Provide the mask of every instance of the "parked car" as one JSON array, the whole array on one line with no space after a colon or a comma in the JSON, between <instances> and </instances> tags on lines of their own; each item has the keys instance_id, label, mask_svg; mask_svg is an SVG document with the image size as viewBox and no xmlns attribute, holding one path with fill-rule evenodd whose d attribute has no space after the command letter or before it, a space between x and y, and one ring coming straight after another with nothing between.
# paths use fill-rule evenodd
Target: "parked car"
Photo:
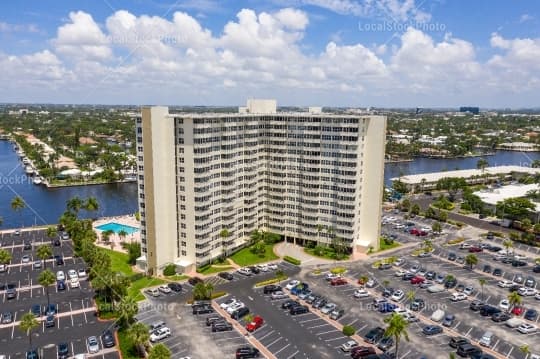
<instances>
[{"instance_id":1,"label":"parked car","mask_svg":"<svg viewBox=\"0 0 540 359\"><path fill-rule=\"evenodd\" d=\"M337 278L335 279L334 279L329 283L333 286L337 286L346 285L348 283L346 279L342 278Z\"/></svg>"},{"instance_id":2,"label":"parked car","mask_svg":"<svg viewBox=\"0 0 540 359\"><path fill-rule=\"evenodd\" d=\"M285 289L290 290L296 286L301 282L297 280L293 280L289 282L285 287Z\"/></svg>"},{"instance_id":3,"label":"parked car","mask_svg":"<svg viewBox=\"0 0 540 359\"><path fill-rule=\"evenodd\" d=\"M211 331L214 332L218 332L231 331L233 330L233 326L228 322L223 320L222 321L218 321L214 322L211 326Z\"/></svg>"},{"instance_id":4,"label":"parked car","mask_svg":"<svg viewBox=\"0 0 540 359\"><path fill-rule=\"evenodd\" d=\"M152 332L150 336L150 342L154 343L158 341L162 340L171 336L171 332L169 328L167 327L161 327Z\"/></svg>"},{"instance_id":5,"label":"parked car","mask_svg":"<svg viewBox=\"0 0 540 359\"><path fill-rule=\"evenodd\" d=\"M102 334L101 336L101 340L104 347L106 348L110 348L115 346L116 345L113 333L109 330L105 330Z\"/></svg>"},{"instance_id":6,"label":"parked car","mask_svg":"<svg viewBox=\"0 0 540 359\"><path fill-rule=\"evenodd\" d=\"M433 312L431 316L431 320L435 322L438 322L442 321L445 315L445 314L444 310L440 309L437 309L437 310Z\"/></svg>"},{"instance_id":7,"label":"parked car","mask_svg":"<svg viewBox=\"0 0 540 359\"><path fill-rule=\"evenodd\" d=\"M199 305L201 306L196 306L192 307L192 314L196 315L201 314L205 314L212 313L214 312L213 308L209 305Z\"/></svg>"},{"instance_id":8,"label":"parked car","mask_svg":"<svg viewBox=\"0 0 540 359\"><path fill-rule=\"evenodd\" d=\"M501 309L498 308L490 305L486 305L486 304L482 306L480 310L480 314L483 316L492 316L493 314L501 312Z\"/></svg>"},{"instance_id":9,"label":"parked car","mask_svg":"<svg viewBox=\"0 0 540 359\"><path fill-rule=\"evenodd\" d=\"M425 303L424 299L420 298L415 298L410 304L410 309L414 311L419 311L425 307Z\"/></svg>"},{"instance_id":10,"label":"parked car","mask_svg":"<svg viewBox=\"0 0 540 359\"><path fill-rule=\"evenodd\" d=\"M231 273L227 272L222 272L218 273L218 275L219 277L224 279L230 281L234 279L234 277Z\"/></svg>"},{"instance_id":11,"label":"parked car","mask_svg":"<svg viewBox=\"0 0 540 359\"><path fill-rule=\"evenodd\" d=\"M410 281L410 283L414 285L424 283L426 279L424 277L418 276L413 277Z\"/></svg>"},{"instance_id":12,"label":"parked car","mask_svg":"<svg viewBox=\"0 0 540 359\"><path fill-rule=\"evenodd\" d=\"M375 349L373 347L369 346L359 346L351 350L351 358L355 359L366 358L370 355L376 353Z\"/></svg>"},{"instance_id":13,"label":"parked car","mask_svg":"<svg viewBox=\"0 0 540 359\"><path fill-rule=\"evenodd\" d=\"M158 289L161 293L168 294L172 292L172 290L168 287L170 286L163 284L165 285L160 285L158 288Z\"/></svg>"},{"instance_id":14,"label":"parked car","mask_svg":"<svg viewBox=\"0 0 540 359\"><path fill-rule=\"evenodd\" d=\"M67 343L59 343L57 346L57 359L66 359L68 358L70 353L69 351L69 347Z\"/></svg>"},{"instance_id":15,"label":"parked car","mask_svg":"<svg viewBox=\"0 0 540 359\"><path fill-rule=\"evenodd\" d=\"M352 340L349 340L341 345L340 348L343 352L349 352L353 349L359 346L359 345L356 341Z\"/></svg>"},{"instance_id":16,"label":"parked car","mask_svg":"<svg viewBox=\"0 0 540 359\"><path fill-rule=\"evenodd\" d=\"M473 311L477 311L481 310L481 309L485 304L485 303L479 300L474 300L470 303L469 308Z\"/></svg>"},{"instance_id":17,"label":"parked car","mask_svg":"<svg viewBox=\"0 0 540 359\"><path fill-rule=\"evenodd\" d=\"M273 292L270 297L271 297L272 300L276 300L288 298L288 295L282 291L275 291L277 292Z\"/></svg>"},{"instance_id":18,"label":"parked car","mask_svg":"<svg viewBox=\"0 0 540 359\"><path fill-rule=\"evenodd\" d=\"M244 307L238 309L232 313L231 314L231 318L237 320L239 320L245 316L250 313L250 312L249 308L244 306Z\"/></svg>"},{"instance_id":19,"label":"parked car","mask_svg":"<svg viewBox=\"0 0 540 359\"><path fill-rule=\"evenodd\" d=\"M321 308L321 313L324 314L328 314L336 308L338 306L334 303L327 303L326 305Z\"/></svg>"},{"instance_id":20,"label":"parked car","mask_svg":"<svg viewBox=\"0 0 540 359\"><path fill-rule=\"evenodd\" d=\"M394 292L391 297L392 300L394 301L398 301L398 302L404 298L405 294L402 290L399 289L395 291Z\"/></svg>"},{"instance_id":21,"label":"parked car","mask_svg":"<svg viewBox=\"0 0 540 359\"><path fill-rule=\"evenodd\" d=\"M367 343L374 344L380 340L383 336L385 331L383 328L379 327L375 327L366 333L364 339Z\"/></svg>"},{"instance_id":22,"label":"parked car","mask_svg":"<svg viewBox=\"0 0 540 359\"><path fill-rule=\"evenodd\" d=\"M458 346L457 350L457 354L462 357L470 357L479 353L480 353L481 355L482 351L480 348L468 343L469 344L465 344Z\"/></svg>"},{"instance_id":23,"label":"parked car","mask_svg":"<svg viewBox=\"0 0 540 359\"><path fill-rule=\"evenodd\" d=\"M65 281L61 280L62 281L57 281L57 291L64 291L66 288Z\"/></svg>"},{"instance_id":24,"label":"parked car","mask_svg":"<svg viewBox=\"0 0 540 359\"><path fill-rule=\"evenodd\" d=\"M384 336L379 342L377 346L378 348L384 352L388 351L394 344L394 341L392 336Z\"/></svg>"},{"instance_id":25,"label":"parked car","mask_svg":"<svg viewBox=\"0 0 540 359\"><path fill-rule=\"evenodd\" d=\"M65 275L63 271L57 271L56 276L57 281L62 281L66 279Z\"/></svg>"},{"instance_id":26,"label":"parked car","mask_svg":"<svg viewBox=\"0 0 540 359\"><path fill-rule=\"evenodd\" d=\"M96 337L95 336L92 336L88 337L86 342L88 354L89 353L93 354L99 352L100 349L98 341Z\"/></svg>"},{"instance_id":27,"label":"parked car","mask_svg":"<svg viewBox=\"0 0 540 359\"><path fill-rule=\"evenodd\" d=\"M468 298L466 294L462 293L453 293L452 298L451 296L450 300L456 302L466 300Z\"/></svg>"},{"instance_id":28,"label":"parked car","mask_svg":"<svg viewBox=\"0 0 540 359\"><path fill-rule=\"evenodd\" d=\"M274 292L281 291L282 291L282 287L278 285L276 285L270 284L272 285L267 285L263 287L263 293L266 294L270 294Z\"/></svg>"},{"instance_id":29,"label":"parked car","mask_svg":"<svg viewBox=\"0 0 540 359\"><path fill-rule=\"evenodd\" d=\"M494 313L491 318L494 322L504 322L508 320L512 317L509 313L505 312L500 312L498 313Z\"/></svg>"},{"instance_id":30,"label":"parked car","mask_svg":"<svg viewBox=\"0 0 540 359\"><path fill-rule=\"evenodd\" d=\"M174 282L167 284L170 289L175 292L177 292L177 293L182 291L182 285L178 283Z\"/></svg>"},{"instance_id":31,"label":"parked car","mask_svg":"<svg viewBox=\"0 0 540 359\"><path fill-rule=\"evenodd\" d=\"M453 348L456 348L460 346L460 345L469 344L470 342L470 340L464 337L456 336L457 337L452 337L449 342L449 346Z\"/></svg>"},{"instance_id":32,"label":"parked car","mask_svg":"<svg viewBox=\"0 0 540 359\"><path fill-rule=\"evenodd\" d=\"M333 320L337 320L341 318L345 313L345 310L343 309L338 309L336 308L330 313L329 318Z\"/></svg>"},{"instance_id":33,"label":"parked car","mask_svg":"<svg viewBox=\"0 0 540 359\"><path fill-rule=\"evenodd\" d=\"M452 326L456 318L454 314L446 314L446 315L443 320L442 323L443 326L448 327Z\"/></svg>"},{"instance_id":34,"label":"parked car","mask_svg":"<svg viewBox=\"0 0 540 359\"><path fill-rule=\"evenodd\" d=\"M534 325L529 323L524 323L520 325L517 328L518 331L523 334L527 334L536 333L537 329L538 328Z\"/></svg>"},{"instance_id":35,"label":"parked car","mask_svg":"<svg viewBox=\"0 0 540 359\"><path fill-rule=\"evenodd\" d=\"M6 311L2 313L1 324L8 324L13 322L13 313L9 311Z\"/></svg>"},{"instance_id":36,"label":"parked car","mask_svg":"<svg viewBox=\"0 0 540 359\"><path fill-rule=\"evenodd\" d=\"M378 311L381 313L390 313L394 311L397 307L398 306L392 303L386 302L381 304L378 307Z\"/></svg>"},{"instance_id":37,"label":"parked car","mask_svg":"<svg viewBox=\"0 0 540 359\"><path fill-rule=\"evenodd\" d=\"M256 348L249 346L244 346L237 348L235 355L236 359L245 359L256 358L260 357L260 351Z\"/></svg>"},{"instance_id":38,"label":"parked car","mask_svg":"<svg viewBox=\"0 0 540 359\"><path fill-rule=\"evenodd\" d=\"M246 329L248 332L252 332L259 328L263 325L264 321L262 317L260 316L255 316L251 322L246 325Z\"/></svg>"},{"instance_id":39,"label":"parked car","mask_svg":"<svg viewBox=\"0 0 540 359\"><path fill-rule=\"evenodd\" d=\"M289 309L294 306L299 306L300 304L299 302L291 299L282 303L281 308L284 309Z\"/></svg>"},{"instance_id":40,"label":"parked car","mask_svg":"<svg viewBox=\"0 0 540 359\"><path fill-rule=\"evenodd\" d=\"M354 291L353 296L356 298L363 298L368 297L371 295L364 289L358 289Z\"/></svg>"},{"instance_id":41,"label":"parked car","mask_svg":"<svg viewBox=\"0 0 540 359\"><path fill-rule=\"evenodd\" d=\"M443 330L442 327L435 325L427 325L422 329L423 335L424 333L427 337L428 336L434 335L442 333Z\"/></svg>"},{"instance_id":42,"label":"parked car","mask_svg":"<svg viewBox=\"0 0 540 359\"><path fill-rule=\"evenodd\" d=\"M537 319L538 315L538 314L537 310L531 308L525 311L524 318L527 320L534 321Z\"/></svg>"},{"instance_id":43,"label":"parked car","mask_svg":"<svg viewBox=\"0 0 540 359\"><path fill-rule=\"evenodd\" d=\"M219 304L220 308L224 309L225 310L229 307L239 302L236 298L229 298L224 302Z\"/></svg>"},{"instance_id":44,"label":"parked car","mask_svg":"<svg viewBox=\"0 0 540 359\"><path fill-rule=\"evenodd\" d=\"M295 306L291 308L290 307L289 314L291 315L295 315L304 314L309 312L309 308L307 306L303 306L302 305L298 306Z\"/></svg>"}]
</instances>

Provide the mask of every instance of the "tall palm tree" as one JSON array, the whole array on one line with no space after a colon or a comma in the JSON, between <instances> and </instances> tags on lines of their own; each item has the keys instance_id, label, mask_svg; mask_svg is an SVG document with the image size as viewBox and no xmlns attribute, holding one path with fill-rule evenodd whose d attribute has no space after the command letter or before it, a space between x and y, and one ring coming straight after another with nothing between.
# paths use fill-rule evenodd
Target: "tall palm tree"
<instances>
[{"instance_id":1,"label":"tall palm tree","mask_svg":"<svg viewBox=\"0 0 540 359\"><path fill-rule=\"evenodd\" d=\"M86 211L90 212L94 212L98 210L99 208L99 204L96 198L94 197L89 197L84 201L83 206L83 207Z\"/></svg>"},{"instance_id":2,"label":"tall palm tree","mask_svg":"<svg viewBox=\"0 0 540 359\"><path fill-rule=\"evenodd\" d=\"M44 267L45 269L46 267L46 260L52 256L53 254L52 248L48 245L47 244L43 244L38 247L36 251L36 254L39 259L43 261Z\"/></svg>"},{"instance_id":3,"label":"tall palm tree","mask_svg":"<svg viewBox=\"0 0 540 359\"><path fill-rule=\"evenodd\" d=\"M83 208L84 203L83 202L80 197L76 196L67 201L66 205L67 209L74 213L77 216L81 208Z\"/></svg>"},{"instance_id":4,"label":"tall palm tree","mask_svg":"<svg viewBox=\"0 0 540 359\"><path fill-rule=\"evenodd\" d=\"M481 299L482 303L484 299L484 294L483 292L484 286L487 282L485 278L479 278L478 281L480 285L481 289Z\"/></svg>"},{"instance_id":5,"label":"tall palm tree","mask_svg":"<svg viewBox=\"0 0 540 359\"><path fill-rule=\"evenodd\" d=\"M502 243L506 250L507 253L509 249L512 248L514 252L513 245L513 241L509 239L505 240L504 239L503 243Z\"/></svg>"},{"instance_id":6,"label":"tall palm tree","mask_svg":"<svg viewBox=\"0 0 540 359\"><path fill-rule=\"evenodd\" d=\"M129 234L123 229L121 229L117 234L121 242L123 242L127 236Z\"/></svg>"},{"instance_id":7,"label":"tall palm tree","mask_svg":"<svg viewBox=\"0 0 540 359\"><path fill-rule=\"evenodd\" d=\"M0 264L9 264L12 258L12 256L10 252L4 249L0 249Z\"/></svg>"},{"instance_id":8,"label":"tall palm tree","mask_svg":"<svg viewBox=\"0 0 540 359\"><path fill-rule=\"evenodd\" d=\"M212 293L214 289L213 285L210 283L205 282L201 282L196 284L193 290L193 296L194 300L207 300L211 299Z\"/></svg>"},{"instance_id":9,"label":"tall palm tree","mask_svg":"<svg viewBox=\"0 0 540 359\"><path fill-rule=\"evenodd\" d=\"M415 300L416 296L416 291L412 290L411 290L406 293L406 297L409 302L413 302Z\"/></svg>"},{"instance_id":10,"label":"tall palm tree","mask_svg":"<svg viewBox=\"0 0 540 359\"><path fill-rule=\"evenodd\" d=\"M228 237L230 237L231 233L230 232L227 228L224 228L220 231L219 236L221 237L222 241L221 243L223 251L223 261L228 254L227 247L225 244L224 244Z\"/></svg>"},{"instance_id":11,"label":"tall palm tree","mask_svg":"<svg viewBox=\"0 0 540 359\"><path fill-rule=\"evenodd\" d=\"M153 346L152 346L149 352L148 359L169 359L171 356L171 352L168 347L161 343L159 343Z\"/></svg>"},{"instance_id":12,"label":"tall palm tree","mask_svg":"<svg viewBox=\"0 0 540 359\"><path fill-rule=\"evenodd\" d=\"M19 196L15 196L12 200L10 204L12 210L16 212L16 213L20 213L21 217L21 229L24 225L22 221L22 211L26 206L26 204L24 200Z\"/></svg>"},{"instance_id":13,"label":"tall palm tree","mask_svg":"<svg viewBox=\"0 0 540 359\"><path fill-rule=\"evenodd\" d=\"M29 339L29 348L32 348L32 330L37 327L38 327L40 323L39 322L32 313L28 312L23 315L19 324L19 326L20 330L27 334L27 335Z\"/></svg>"},{"instance_id":14,"label":"tall palm tree","mask_svg":"<svg viewBox=\"0 0 540 359\"><path fill-rule=\"evenodd\" d=\"M513 308L520 305L522 301L522 297L516 292L511 292L507 297L508 300L511 308ZM510 311L510 308L509 309Z\"/></svg>"},{"instance_id":15,"label":"tall palm tree","mask_svg":"<svg viewBox=\"0 0 540 359\"><path fill-rule=\"evenodd\" d=\"M474 265L478 264L478 259L476 255L474 254L468 254L464 259L467 266L472 270L472 269Z\"/></svg>"},{"instance_id":16,"label":"tall palm tree","mask_svg":"<svg viewBox=\"0 0 540 359\"><path fill-rule=\"evenodd\" d=\"M393 313L390 317L385 317L384 321L387 325L385 332L385 336L390 336L394 338L395 346L395 357L398 358L399 343L401 338L404 337L409 342L409 338L407 330L409 323L403 316L397 313Z\"/></svg>"},{"instance_id":17,"label":"tall palm tree","mask_svg":"<svg viewBox=\"0 0 540 359\"><path fill-rule=\"evenodd\" d=\"M39 274L38 279L39 284L41 285L45 288L47 297L47 306L51 305L50 304L49 290L49 286L50 286L56 283L56 278L55 274L51 271L47 269L45 269Z\"/></svg>"},{"instance_id":18,"label":"tall palm tree","mask_svg":"<svg viewBox=\"0 0 540 359\"><path fill-rule=\"evenodd\" d=\"M137 303L131 296L126 296L121 299L118 309L120 322L123 327L125 327L132 323L136 314L138 313L138 307Z\"/></svg>"},{"instance_id":19,"label":"tall palm tree","mask_svg":"<svg viewBox=\"0 0 540 359\"><path fill-rule=\"evenodd\" d=\"M145 348L148 343L150 337L149 329L145 324L141 322L137 322L130 326L127 332L128 336L135 345L140 357L143 357L145 353Z\"/></svg>"}]
</instances>

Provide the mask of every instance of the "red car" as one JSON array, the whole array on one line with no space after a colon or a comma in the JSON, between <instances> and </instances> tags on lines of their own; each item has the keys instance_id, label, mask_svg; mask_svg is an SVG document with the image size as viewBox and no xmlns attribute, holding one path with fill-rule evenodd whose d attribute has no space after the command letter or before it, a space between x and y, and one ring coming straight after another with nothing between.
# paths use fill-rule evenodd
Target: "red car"
<instances>
[{"instance_id":1,"label":"red car","mask_svg":"<svg viewBox=\"0 0 540 359\"><path fill-rule=\"evenodd\" d=\"M250 332L252 332L259 328L263 325L264 322L262 317L258 316L255 316L251 322L246 325L246 330Z\"/></svg>"},{"instance_id":2,"label":"red car","mask_svg":"<svg viewBox=\"0 0 540 359\"><path fill-rule=\"evenodd\" d=\"M375 354L376 352L374 348L369 346L360 346L353 348L351 351L351 357L354 359L362 358L367 356L371 354Z\"/></svg>"},{"instance_id":3,"label":"red car","mask_svg":"<svg viewBox=\"0 0 540 359\"><path fill-rule=\"evenodd\" d=\"M419 236L426 236L429 234L427 233L429 232L422 230L416 235Z\"/></svg>"},{"instance_id":4,"label":"red car","mask_svg":"<svg viewBox=\"0 0 540 359\"><path fill-rule=\"evenodd\" d=\"M348 283L346 279L342 278L335 278L330 282L332 286L335 286L344 285Z\"/></svg>"},{"instance_id":5,"label":"red car","mask_svg":"<svg viewBox=\"0 0 540 359\"><path fill-rule=\"evenodd\" d=\"M523 314L525 310L525 308L524 307L516 306L511 310L511 313L517 316L519 316Z\"/></svg>"},{"instance_id":6,"label":"red car","mask_svg":"<svg viewBox=\"0 0 540 359\"><path fill-rule=\"evenodd\" d=\"M473 246L474 247L470 247L469 250L470 253L482 252L483 250L482 248Z\"/></svg>"},{"instance_id":7,"label":"red car","mask_svg":"<svg viewBox=\"0 0 540 359\"><path fill-rule=\"evenodd\" d=\"M411 285L412 284L421 284L425 282L425 278L424 278L420 276L416 276L414 277L410 280Z\"/></svg>"},{"instance_id":8,"label":"red car","mask_svg":"<svg viewBox=\"0 0 540 359\"><path fill-rule=\"evenodd\" d=\"M413 228L409 230L409 233L412 235L418 235L416 236L420 235L420 231L417 228Z\"/></svg>"}]
</instances>

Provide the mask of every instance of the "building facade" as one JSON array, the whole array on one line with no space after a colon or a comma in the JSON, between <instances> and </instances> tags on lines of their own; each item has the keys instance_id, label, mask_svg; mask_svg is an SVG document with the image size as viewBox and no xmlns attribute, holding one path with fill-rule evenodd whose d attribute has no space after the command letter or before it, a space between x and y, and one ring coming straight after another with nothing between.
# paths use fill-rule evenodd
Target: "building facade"
<instances>
[{"instance_id":1,"label":"building facade","mask_svg":"<svg viewBox=\"0 0 540 359\"><path fill-rule=\"evenodd\" d=\"M277 112L275 100L251 100L246 107L239 108L239 113L169 114L166 107L143 107L141 117L137 119L137 144L139 199L143 256L148 271L154 273L170 262L189 270L246 245L252 232L257 229L277 233L292 241L303 243L308 240L329 244L337 236L345 241L352 250L362 251L371 246L378 248L383 180L386 118L381 116L358 116L323 113L319 107L304 113Z\"/></svg>"}]
</instances>

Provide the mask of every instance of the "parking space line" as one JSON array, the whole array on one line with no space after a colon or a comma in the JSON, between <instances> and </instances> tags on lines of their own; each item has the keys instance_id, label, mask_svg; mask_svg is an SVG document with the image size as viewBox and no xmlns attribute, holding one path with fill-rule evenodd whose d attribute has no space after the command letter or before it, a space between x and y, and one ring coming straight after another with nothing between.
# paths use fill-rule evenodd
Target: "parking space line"
<instances>
[{"instance_id":1,"label":"parking space line","mask_svg":"<svg viewBox=\"0 0 540 359\"><path fill-rule=\"evenodd\" d=\"M299 324L300 322L300 324L309 322L317 320L322 320L322 318L318 317L316 317L316 318L304 320L302 321L298 321Z\"/></svg>"},{"instance_id":2,"label":"parking space line","mask_svg":"<svg viewBox=\"0 0 540 359\"><path fill-rule=\"evenodd\" d=\"M260 341L261 341L276 331L272 330L270 332L259 338L257 339Z\"/></svg>"},{"instance_id":3,"label":"parking space line","mask_svg":"<svg viewBox=\"0 0 540 359\"><path fill-rule=\"evenodd\" d=\"M347 325L351 326L359 320L358 318L354 320L348 324Z\"/></svg>"},{"instance_id":4,"label":"parking space line","mask_svg":"<svg viewBox=\"0 0 540 359\"><path fill-rule=\"evenodd\" d=\"M289 359L293 358L299 353L298 349L296 352L292 354L288 357L286 358Z\"/></svg>"},{"instance_id":5,"label":"parking space line","mask_svg":"<svg viewBox=\"0 0 540 359\"><path fill-rule=\"evenodd\" d=\"M345 337L341 336L339 337L325 340L325 342L335 341L336 340L340 340L344 338Z\"/></svg>"},{"instance_id":6,"label":"parking space line","mask_svg":"<svg viewBox=\"0 0 540 359\"><path fill-rule=\"evenodd\" d=\"M275 355L279 354L279 353L290 346L290 343L288 343L288 344L279 350L273 353Z\"/></svg>"},{"instance_id":7,"label":"parking space line","mask_svg":"<svg viewBox=\"0 0 540 359\"><path fill-rule=\"evenodd\" d=\"M70 315L71 319L72 327L74 326L73 313L72 315L73 309L72 311L72 306L71 302L69 302L70 310Z\"/></svg>"},{"instance_id":8,"label":"parking space line","mask_svg":"<svg viewBox=\"0 0 540 359\"><path fill-rule=\"evenodd\" d=\"M327 326L332 326L328 323L325 323L323 324L311 327L307 327L307 329L311 329ZM321 319L322 321L322 318L318 318Z\"/></svg>"},{"instance_id":9,"label":"parking space line","mask_svg":"<svg viewBox=\"0 0 540 359\"><path fill-rule=\"evenodd\" d=\"M506 358L508 358L512 352L514 348L514 346L512 346L506 356Z\"/></svg>"},{"instance_id":10,"label":"parking space line","mask_svg":"<svg viewBox=\"0 0 540 359\"><path fill-rule=\"evenodd\" d=\"M315 334L317 335L317 336L326 334L334 332L339 332L335 329L328 331Z\"/></svg>"},{"instance_id":11,"label":"parking space line","mask_svg":"<svg viewBox=\"0 0 540 359\"><path fill-rule=\"evenodd\" d=\"M265 345L266 347L267 348L274 344L283 339L284 338L280 336L280 337L267 345Z\"/></svg>"}]
</instances>

